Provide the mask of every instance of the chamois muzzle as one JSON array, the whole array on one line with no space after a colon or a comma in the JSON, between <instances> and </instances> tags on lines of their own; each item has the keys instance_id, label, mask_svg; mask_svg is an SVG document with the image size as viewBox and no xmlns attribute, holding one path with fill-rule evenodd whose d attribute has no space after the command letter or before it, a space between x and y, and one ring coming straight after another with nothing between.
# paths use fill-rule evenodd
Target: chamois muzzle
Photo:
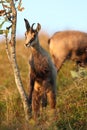
<instances>
[{"instance_id":1,"label":"chamois muzzle","mask_svg":"<svg viewBox=\"0 0 87 130\"><path fill-rule=\"evenodd\" d=\"M27 44L25 44L26 47L30 47L33 46L33 42L34 42L36 38L36 34Z\"/></svg>"}]
</instances>

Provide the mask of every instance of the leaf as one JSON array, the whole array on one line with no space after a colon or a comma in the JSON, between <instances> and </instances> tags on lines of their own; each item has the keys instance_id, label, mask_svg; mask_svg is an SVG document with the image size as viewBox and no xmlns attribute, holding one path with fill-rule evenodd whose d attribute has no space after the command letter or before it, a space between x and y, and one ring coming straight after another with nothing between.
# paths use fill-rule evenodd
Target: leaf
<instances>
[{"instance_id":1,"label":"leaf","mask_svg":"<svg viewBox=\"0 0 87 130\"><path fill-rule=\"evenodd\" d=\"M84 68L80 67L79 72L80 76L83 77L87 77L87 70Z\"/></svg>"},{"instance_id":2,"label":"leaf","mask_svg":"<svg viewBox=\"0 0 87 130\"><path fill-rule=\"evenodd\" d=\"M79 78L79 76L78 72L74 71L70 71L71 73L72 78Z\"/></svg>"},{"instance_id":3,"label":"leaf","mask_svg":"<svg viewBox=\"0 0 87 130\"><path fill-rule=\"evenodd\" d=\"M18 8L18 11L23 11L24 9L24 7L21 7L22 3L22 1L20 0L17 8Z\"/></svg>"},{"instance_id":4,"label":"leaf","mask_svg":"<svg viewBox=\"0 0 87 130\"><path fill-rule=\"evenodd\" d=\"M17 8L18 8L18 11L23 11L24 9L24 7L21 7L20 3Z\"/></svg>"},{"instance_id":5,"label":"leaf","mask_svg":"<svg viewBox=\"0 0 87 130\"><path fill-rule=\"evenodd\" d=\"M0 10L0 16L3 16L5 14L5 10Z\"/></svg>"},{"instance_id":6,"label":"leaf","mask_svg":"<svg viewBox=\"0 0 87 130\"><path fill-rule=\"evenodd\" d=\"M3 34L3 30L0 30L0 35Z\"/></svg>"},{"instance_id":7,"label":"leaf","mask_svg":"<svg viewBox=\"0 0 87 130\"><path fill-rule=\"evenodd\" d=\"M6 1L0 1L0 3L6 3Z\"/></svg>"},{"instance_id":8,"label":"leaf","mask_svg":"<svg viewBox=\"0 0 87 130\"><path fill-rule=\"evenodd\" d=\"M4 34L8 35L9 31L10 30L5 29L7 30L0 30L0 35Z\"/></svg>"},{"instance_id":9,"label":"leaf","mask_svg":"<svg viewBox=\"0 0 87 130\"><path fill-rule=\"evenodd\" d=\"M10 9L10 6L9 6L5 4L3 4L3 7L6 8Z\"/></svg>"},{"instance_id":10,"label":"leaf","mask_svg":"<svg viewBox=\"0 0 87 130\"><path fill-rule=\"evenodd\" d=\"M24 7L20 7L22 8L18 8L18 11L23 11L24 9Z\"/></svg>"},{"instance_id":11,"label":"leaf","mask_svg":"<svg viewBox=\"0 0 87 130\"><path fill-rule=\"evenodd\" d=\"M4 30L3 29L3 33L7 35L8 35L9 31L8 29Z\"/></svg>"},{"instance_id":12,"label":"leaf","mask_svg":"<svg viewBox=\"0 0 87 130\"><path fill-rule=\"evenodd\" d=\"M5 22L5 19L0 25L0 30Z\"/></svg>"},{"instance_id":13,"label":"leaf","mask_svg":"<svg viewBox=\"0 0 87 130\"><path fill-rule=\"evenodd\" d=\"M20 8L19 7L18 11L23 11L24 9L24 7Z\"/></svg>"},{"instance_id":14,"label":"leaf","mask_svg":"<svg viewBox=\"0 0 87 130\"><path fill-rule=\"evenodd\" d=\"M73 78L86 78L87 76L87 70L84 68L80 67L78 71L70 71Z\"/></svg>"},{"instance_id":15,"label":"leaf","mask_svg":"<svg viewBox=\"0 0 87 130\"><path fill-rule=\"evenodd\" d=\"M10 2L10 0L6 0L6 2Z\"/></svg>"}]
</instances>

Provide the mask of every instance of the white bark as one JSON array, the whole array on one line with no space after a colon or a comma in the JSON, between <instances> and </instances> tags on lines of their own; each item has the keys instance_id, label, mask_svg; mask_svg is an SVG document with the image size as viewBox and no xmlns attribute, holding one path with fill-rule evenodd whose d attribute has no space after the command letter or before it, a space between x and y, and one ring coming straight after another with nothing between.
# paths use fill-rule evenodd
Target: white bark
<instances>
[{"instance_id":1,"label":"white bark","mask_svg":"<svg viewBox=\"0 0 87 130\"><path fill-rule=\"evenodd\" d=\"M10 1L10 5L12 12L13 17L12 20L12 25L11 40L10 54L11 52L10 56L11 54L11 63L13 68L15 80L17 87L17 88L19 92L23 103L25 114L26 119L28 120L29 118L29 107L27 97L23 86L20 74L19 69L17 64L16 55L16 49L15 51L16 43L16 26L17 14L14 3L14 0L12 0Z\"/></svg>"}]
</instances>

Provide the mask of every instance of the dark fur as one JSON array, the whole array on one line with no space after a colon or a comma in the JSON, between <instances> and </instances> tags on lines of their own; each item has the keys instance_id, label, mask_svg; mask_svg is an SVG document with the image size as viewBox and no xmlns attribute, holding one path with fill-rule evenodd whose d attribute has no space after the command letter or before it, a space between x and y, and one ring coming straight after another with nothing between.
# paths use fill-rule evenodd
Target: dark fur
<instances>
[{"instance_id":1,"label":"dark fur","mask_svg":"<svg viewBox=\"0 0 87 130\"><path fill-rule=\"evenodd\" d=\"M46 97L50 97L48 98L51 108L55 108L56 102L56 90L55 92L56 88L56 72L51 61L50 57L48 57L46 52L40 47L40 53L38 49L34 54L32 50L32 55L29 61L31 69L30 70L30 81L29 85L30 89L29 94L29 102L33 101L32 102L32 108L34 112L34 118L36 118L39 113L40 105L42 99L42 104L43 106L46 105ZM48 95L50 94L50 96L46 96ZM46 53L43 53L44 52ZM44 55L45 54L47 55ZM32 93L34 94L31 94Z\"/></svg>"},{"instance_id":2,"label":"dark fur","mask_svg":"<svg viewBox=\"0 0 87 130\"><path fill-rule=\"evenodd\" d=\"M34 41L31 42L31 40L29 37L30 41L26 43L28 47L28 44L33 45L30 47L31 53L29 60L29 101L30 105L32 102L32 109L34 113L34 119L36 119L37 118L39 114L41 101L42 101L42 105L45 106L46 104L47 99L48 99L50 106L53 109L55 109L56 101L56 79L57 73L54 65L48 53L40 46L38 38L38 31L40 28L40 24L37 25L39 25L38 29L34 30L33 29L34 28L31 28L27 29L27 34L26 36L30 36L30 35L27 35L30 33L33 40L34 39ZM26 22L25 20L25 24L28 24L28 21ZM31 26L27 25L26 27L30 27ZM33 35L33 32L35 34ZM34 37L32 37L32 35L34 36ZM35 37L36 37L35 39L33 38ZM31 31L32 30L32 33Z\"/></svg>"}]
</instances>

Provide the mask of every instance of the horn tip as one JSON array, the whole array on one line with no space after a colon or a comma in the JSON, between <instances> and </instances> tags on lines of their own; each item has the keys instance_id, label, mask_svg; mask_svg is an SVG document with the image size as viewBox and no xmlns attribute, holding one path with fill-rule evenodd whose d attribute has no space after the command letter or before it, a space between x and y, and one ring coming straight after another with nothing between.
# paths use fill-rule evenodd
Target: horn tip
<instances>
[{"instance_id":1,"label":"horn tip","mask_svg":"<svg viewBox=\"0 0 87 130\"><path fill-rule=\"evenodd\" d=\"M24 20L25 21L26 21L25 17Z\"/></svg>"}]
</instances>

